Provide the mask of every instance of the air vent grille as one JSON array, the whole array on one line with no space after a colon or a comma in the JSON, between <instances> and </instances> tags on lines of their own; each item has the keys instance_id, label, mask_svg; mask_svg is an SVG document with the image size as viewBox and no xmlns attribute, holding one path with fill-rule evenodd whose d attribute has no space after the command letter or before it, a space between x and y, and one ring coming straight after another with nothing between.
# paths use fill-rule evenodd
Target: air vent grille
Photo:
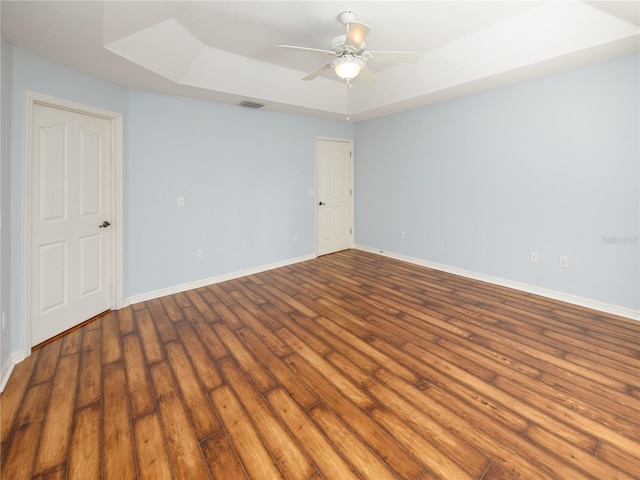
<instances>
[{"instance_id":1,"label":"air vent grille","mask_svg":"<svg viewBox=\"0 0 640 480\"><path fill-rule=\"evenodd\" d=\"M256 109L262 108L265 105L259 103L248 101L242 101L239 105L243 107L251 108Z\"/></svg>"}]
</instances>

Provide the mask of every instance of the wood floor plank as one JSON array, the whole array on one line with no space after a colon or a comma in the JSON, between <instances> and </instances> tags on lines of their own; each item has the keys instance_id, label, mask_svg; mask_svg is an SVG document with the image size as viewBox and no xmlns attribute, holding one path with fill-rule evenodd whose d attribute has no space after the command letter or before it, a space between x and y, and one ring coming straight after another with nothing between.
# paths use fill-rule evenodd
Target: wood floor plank
<instances>
[{"instance_id":1,"label":"wood floor plank","mask_svg":"<svg viewBox=\"0 0 640 480\"><path fill-rule=\"evenodd\" d=\"M134 319L133 308L131 306L118 310L117 313L120 334L123 336L127 335L133 332L135 325Z\"/></svg>"},{"instance_id":2,"label":"wood floor plank","mask_svg":"<svg viewBox=\"0 0 640 480\"><path fill-rule=\"evenodd\" d=\"M618 413L613 411L603 411L593 407L581 399L571 396L563 395L542 382L535 381L523 382L522 379L498 377L493 382L496 386L506 391L514 391L527 388L529 401L539 407L551 411L555 405L559 405L568 410L579 414L599 423L608 425L617 432L632 438L640 438L640 428L638 424L639 418L622 416ZM597 448L597 440L592 447L588 448L583 444L584 448L594 453ZM554 432L561 435L561 429L555 428ZM579 425L578 420L574 424ZM605 438L604 434L599 437ZM563 415L561 413L555 416Z\"/></svg>"},{"instance_id":3,"label":"wood floor plank","mask_svg":"<svg viewBox=\"0 0 640 480\"><path fill-rule=\"evenodd\" d=\"M23 403L13 428L13 437L1 464L1 477L18 480L31 478L37 451L41 431L46 411L42 406L46 404L51 392L52 382L37 383L28 389L25 394Z\"/></svg>"},{"instance_id":4,"label":"wood floor plank","mask_svg":"<svg viewBox=\"0 0 640 480\"><path fill-rule=\"evenodd\" d=\"M169 319L174 323L178 322L184 319L182 308L177 301L175 297L171 296L164 296L159 299L163 306Z\"/></svg>"},{"instance_id":5,"label":"wood floor plank","mask_svg":"<svg viewBox=\"0 0 640 480\"><path fill-rule=\"evenodd\" d=\"M119 320L116 312L110 312L102 318L102 363L106 364L121 360L122 353L121 348L119 328Z\"/></svg>"},{"instance_id":6,"label":"wood floor plank","mask_svg":"<svg viewBox=\"0 0 640 480\"><path fill-rule=\"evenodd\" d=\"M54 341L45 345L39 349L39 354L33 375L30 381L31 386L42 382L51 380L55 375L57 364L61 349L61 342Z\"/></svg>"},{"instance_id":7,"label":"wood floor plank","mask_svg":"<svg viewBox=\"0 0 640 480\"><path fill-rule=\"evenodd\" d=\"M156 412L138 418L134 423L134 432L138 474L138 478L145 480L151 480L168 479L173 478L173 474L166 449L163 432Z\"/></svg>"},{"instance_id":8,"label":"wood floor plank","mask_svg":"<svg viewBox=\"0 0 640 480\"><path fill-rule=\"evenodd\" d=\"M140 338L147 363L150 365L163 360L165 358L164 353L159 336L150 312L146 307L145 309L136 310L135 316Z\"/></svg>"},{"instance_id":9,"label":"wood floor plank","mask_svg":"<svg viewBox=\"0 0 640 480\"><path fill-rule=\"evenodd\" d=\"M276 463L267 450L261 440L252 423L236 397L228 386L224 385L212 391L211 396L231 441L251 478L280 479L284 478Z\"/></svg>"},{"instance_id":10,"label":"wood floor plank","mask_svg":"<svg viewBox=\"0 0 640 480\"><path fill-rule=\"evenodd\" d=\"M35 349L30 357L16 366L0 398L0 479L104 478L109 479L228 478L281 478L311 480L362 478L504 480L637 478L640 461L640 322L357 250L346 251L144 302L105 315Z\"/></svg>"},{"instance_id":11,"label":"wood floor plank","mask_svg":"<svg viewBox=\"0 0 640 480\"><path fill-rule=\"evenodd\" d=\"M207 288L207 290L200 293L202 297L207 303L209 307L215 314L206 316L210 322L214 322L220 320L224 322L231 330L235 330L244 326L244 324L240 318L230 309L230 306L235 305L236 302L225 292L217 285L212 285ZM224 301L220 300L221 296L226 299L230 299Z\"/></svg>"},{"instance_id":12,"label":"wood floor plank","mask_svg":"<svg viewBox=\"0 0 640 480\"><path fill-rule=\"evenodd\" d=\"M74 329L63 337L61 349L60 354L62 356L68 355L79 352L82 340L83 332L85 332L81 329Z\"/></svg>"},{"instance_id":13,"label":"wood floor plank","mask_svg":"<svg viewBox=\"0 0 640 480\"><path fill-rule=\"evenodd\" d=\"M346 462L332 446L318 428L299 408L297 404L282 389L274 389L265 396L274 410L311 459L318 467L325 477L346 480L359 478Z\"/></svg>"},{"instance_id":14,"label":"wood floor plank","mask_svg":"<svg viewBox=\"0 0 640 480\"><path fill-rule=\"evenodd\" d=\"M229 355L229 351L215 332L212 325L204 319L201 321L196 321L191 324L215 360ZM195 316L191 319L197 318Z\"/></svg>"},{"instance_id":15,"label":"wood floor plank","mask_svg":"<svg viewBox=\"0 0 640 480\"><path fill-rule=\"evenodd\" d=\"M452 386L451 377L433 368L428 361L424 363L422 359L411 356L400 350L390 350L388 353L423 376L422 380L416 384L416 387L424 391L429 390L429 395L436 396L441 399L441 403L447 404L456 398L472 405L479 411L493 418L517 432L522 432L526 429L528 422L525 417L519 414L509 406L499 402L497 398L485 394L460 382ZM373 345L379 345L378 341L373 341ZM434 385L438 390L431 389ZM483 378L478 378L479 382Z\"/></svg>"},{"instance_id":16,"label":"wood floor plank","mask_svg":"<svg viewBox=\"0 0 640 480\"><path fill-rule=\"evenodd\" d=\"M584 474L592 476L596 478L624 478L626 474L610 466L603 463L601 459L578 447L567 443L564 439L533 423L526 432L526 437L542 448L548 450L553 453L558 454L576 469L581 470Z\"/></svg>"},{"instance_id":17,"label":"wood floor plank","mask_svg":"<svg viewBox=\"0 0 640 480\"><path fill-rule=\"evenodd\" d=\"M284 328L279 330L279 334L292 348L300 357L304 358L307 362L332 381L348 398L362 409L365 410L373 405L374 401L366 392L329 363L324 357L322 357L312 350L296 336Z\"/></svg>"},{"instance_id":18,"label":"wood floor plank","mask_svg":"<svg viewBox=\"0 0 640 480\"><path fill-rule=\"evenodd\" d=\"M159 362L151 366L151 375L156 395L161 422L165 432L171 432L165 435L169 457L171 461L173 471L176 478L210 479L210 475L204 461L200 447L181 398L170 367L166 362Z\"/></svg>"},{"instance_id":19,"label":"wood floor plank","mask_svg":"<svg viewBox=\"0 0 640 480\"><path fill-rule=\"evenodd\" d=\"M203 442L202 447L203 453L208 466L215 480L234 480L249 479L239 459L235 450L229 441L225 431L221 430Z\"/></svg>"},{"instance_id":20,"label":"wood floor plank","mask_svg":"<svg viewBox=\"0 0 640 480\"><path fill-rule=\"evenodd\" d=\"M220 360L219 365L226 380L251 419L258 433L263 440L267 448L279 466L286 478L295 479L307 479L315 473L316 469L278 421L263 399L259 392L255 389L246 375L230 358Z\"/></svg>"},{"instance_id":21,"label":"wood floor plank","mask_svg":"<svg viewBox=\"0 0 640 480\"><path fill-rule=\"evenodd\" d=\"M34 473L39 474L59 465L66 460L68 453L69 440L72 426L76 387L78 379L79 353L60 358L54 380L48 405L47 413L42 430L39 446L34 468Z\"/></svg>"},{"instance_id":22,"label":"wood floor plank","mask_svg":"<svg viewBox=\"0 0 640 480\"><path fill-rule=\"evenodd\" d=\"M79 382L77 396L77 407L81 408L100 401L102 394L102 370L101 351L99 347L84 351L80 361Z\"/></svg>"},{"instance_id":23,"label":"wood floor plank","mask_svg":"<svg viewBox=\"0 0 640 480\"><path fill-rule=\"evenodd\" d=\"M96 479L101 477L101 462L100 447L102 439L101 420L101 411L99 403L94 403L93 405L83 408L76 412L75 418L69 451L68 478L80 480L85 479Z\"/></svg>"},{"instance_id":24,"label":"wood floor plank","mask_svg":"<svg viewBox=\"0 0 640 480\"><path fill-rule=\"evenodd\" d=\"M395 473L358 438L350 430L331 410L324 405L320 404L312 408L307 414L323 432L326 438L330 438L334 446L362 477L375 480L382 479L393 479L397 480Z\"/></svg>"},{"instance_id":25,"label":"wood floor plank","mask_svg":"<svg viewBox=\"0 0 640 480\"><path fill-rule=\"evenodd\" d=\"M434 447L434 443L412 429L405 422L390 411L381 407L376 406L370 410L371 417L383 427L392 435L414 455L418 458L424 459L425 463L429 464L429 469L434 472L441 478L447 479L452 478L461 480L479 478L476 476L472 475L457 463L446 455L438 448Z\"/></svg>"},{"instance_id":26,"label":"wood floor plank","mask_svg":"<svg viewBox=\"0 0 640 480\"><path fill-rule=\"evenodd\" d=\"M273 378L262 365L260 365L250 352L244 347L242 343L230 329L223 324L214 324L214 329L231 354L242 367L250 376L257 387L259 391L263 393L273 388L277 385Z\"/></svg>"},{"instance_id":27,"label":"wood floor plank","mask_svg":"<svg viewBox=\"0 0 640 480\"><path fill-rule=\"evenodd\" d=\"M324 355L336 350L343 352L351 358L364 370L372 372L379 367L379 363L374 359L367 355L337 334L324 327L319 320L323 317L318 317L311 319L303 316L297 318L295 327L288 321L283 321L287 328L298 337L304 340L304 344L309 344L308 337L312 335L327 345L327 349ZM304 331L304 336L300 336L301 331ZM317 353L321 353L321 351L314 349Z\"/></svg>"},{"instance_id":28,"label":"wood floor plank","mask_svg":"<svg viewBox=\"0 0 640 480\"><path fill-rule=\"evenodd\" d=\"M120 361L105 365L103 373L104 378L103 411L103 447L102 454L103 474L105 479L121 480L132 479L137 477L135 461L128 401L132 397L127 395L127 391L124 366Z\"/></svg>"},{"instance_id":29,"label":"wood floor plank","mask_svg":"<svg viewBox=\"0 0 640 480\"><path fill-rule=\"evenodd\" d=\"M181 344L177 342L172 342L166 345L168 362L173 371L192 425L198 439L201 440L207 438L221 428L219 420L207 394L197 376L190 360Z\"/></svg>"},{"instance_id":30,"label":"wood floor plank","mask_svg":"<svg viewBox=\"0 0 640 480\"><path fill-rule=\"evenodd\" d=\"M292 353L291 349L274 334L271 329L275 330L283 326L278 322L271 321L271 315L256 315L255 306L251 310L247 310L248 300L242 297L238 297L243 299L242 303L231 307L232 311L241 319L245 326L251 328L254 333L259 336L266 345L278 356L284 356Z\"/></svg>"},{"instance_id":31,"label":"wood floor plank","mask_svg":"<svg viewBox=\"0 0 640 480\"><path fill-rule=\"evenodd\" d=\"M195 331L187 322L182 322L177 325L177 330L181 341L192 360L193 365L201 382L206 390L209 391L221 385L223 381L219 373L215 364L202 341Z\"/></svg>"},{"instance_id":32,"label":"wood floor plank","mask_svg":"<svg viewBox=\"0 0 640 480\"><path fill-rule=\"evenodd\" d=\"M41 350L37 350L29 357L14 368L13 375L9 378L4 392L0 396L0 443L5 444L15 422L22 403L28 388L31 377L38 359L38 356Z\"/></svg>"},{"instance_id":33,"label":"wood floor plank","mask_svg":"<svg viewBox=\"0 0 640 480\"><path fill-rule=\"evenodd\" d=\"M236 331L239 338L280 384L296 401L304 410L317 403L318 399L306 386L301 380L287 365L283 360L278 357L265 345L260 340L249 328L243 328Z\"/></svg>"},{"instance_id":34,"label":"wood floor plank","mask_svg":"<svg viewBox=\"0 0 640 480\"><path fill-rule=\"evenodd\" d=\"M519 413L535 422L548 425L552 424L559 430L563 430L573 437L575 441L585 446L593 447L595 439L592 435L586 435L566 424L562 423L561 419L556 420L553 415L554 411L563 410L562 414L573 415L573 413L559 407L545 411L539 409L523 400L480 379L451 364L445 362L439 357L433 356L425 350L407 343L404 348L407 352L429 363L432 367L449 376L457 378L460 382L481 393L497 400L503 405L508 405L512 408L516 408Z\"/></svg>"},{"instance_id":35,"label":"wood floor plank","mask_svg":"<svg viewBox=\"0 0 640 480\"><path fill-rule=\"evenodd\" d=\"M201 289L199 290L190 290L186 293L187 297L194 307L204 318L209 319L212 323L218 320L216 313L208 303L201 296L200 292L206 289Z\"/></svg>"},{"instance_id":36,"label":"wood floor plank","mask_svg":"<svg viewBox=\"0 0 640 480\"><path fill-rule=\"evenodd\" d=\"M445 450L446 454L466 468L471 474L478 475L488 466L488 460L481 450L472 447L463 441L463 437L460 432L456 435L451 432L450 412L443 406L423 395L413 386L385 371L378 371L375 378L364 374L343 355L334 353L331 360L340 370L364 386L370 394L382 404L393 406L399 415L403 415L412 427L419 430L425 437L439 442L441 449ZM460 422L461 431L472 432L474 428L465 422ZM429 469L437 468L429 463L425 463ZM390 384L377 381L377 379L386 379Z\"/></svg>"},{"instance_id":37,"label":"wood floor plank","mask_svg":"<svg viewBox=\"0 0 640 480\"><path fill-rule=\"evenodd\" d=\"M606 442L601 442L598 451L598 457L606 461L609 465L613 465L615 468L623 471L632 478L638 474L638 465L640 465L640 453L633 455L626 453Z\"/></svg>"},{"instance_id":38,"label":"wood floor plank","mask_svg":"<svg viewBox=\"0 0 640 480\"><path fill-rule=\"evenodd\" d=\"M66 462L53 467L44 472L33 476L31 480L64 480L67 476L67 467Z\"/></svg>"},{"instance_id":39,"label":"wood floor plank","mask_svg":"<svg viewBox=\"0 0 640 480\"><path fill-rule=\"evenodd\" d=\"M167 314L161 299L155 299L147 302L147 306L148 308L161 341L165 343L177 340L177 335L173 323L169 318Z\"/></svg>"},{"instance_id":40,"label":"wood floor plank","mask_svg":"<svg viewBox=\"0 0 640 480\"><path fill-rule=\"evenodd\" d=\"M316 321L334 334L342 338L354 347L377 362L380 365L384 365L388 368L393 369L394 373L410 383L415 383L418 379L416 374L387 355L382 351L373 347L350 332L346 329L335 323L323 317L319 317Z\"/></svg>"},{"instance_id":41,"label":"wood floor plank","mask_svg":"<svg viewBox=\"0 0 640 480\"><path fill-rule=\"evenodd\" d=\"M148 414L154 411L156 407L154 397L149 371L138 335L133 334L123 337L124 364L126 371L126 386L129 398L131 413L133 418Z\"/></svg>"},{"instance_id":42,"label":"wood floor plank","mask_svg":"<svg viewBox=\"0 0 640 480\"><path fill-rule=\"evenodd\" d=\"M400 445L366 414L354 404L334 385L300 357L294 354L286 359L287 362L298 375L306 381L308 385L326 405L331 405L333 410L360 438L364 439L368 446L396 472L402 478L417 478L425 468L425 464L418 461L408 453L407 449Z\"/></svg>"}]
</instances>

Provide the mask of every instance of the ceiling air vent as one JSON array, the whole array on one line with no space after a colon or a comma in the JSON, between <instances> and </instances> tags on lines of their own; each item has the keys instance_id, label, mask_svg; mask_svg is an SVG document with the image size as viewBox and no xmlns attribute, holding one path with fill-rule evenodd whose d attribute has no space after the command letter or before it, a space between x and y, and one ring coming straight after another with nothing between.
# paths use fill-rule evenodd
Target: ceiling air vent
<instances>
[{"instance_id":1,"label":"ceiling air vent","mask_svg":"<svg viewBox=\"0 0 640 480\"><path fill-rule=\"evenodd\" d=\"M243 107L251 108L256 109L262 108L265 105L259 103L248 101L242 101L239 105Z\"/></svg>"}]
</instances>

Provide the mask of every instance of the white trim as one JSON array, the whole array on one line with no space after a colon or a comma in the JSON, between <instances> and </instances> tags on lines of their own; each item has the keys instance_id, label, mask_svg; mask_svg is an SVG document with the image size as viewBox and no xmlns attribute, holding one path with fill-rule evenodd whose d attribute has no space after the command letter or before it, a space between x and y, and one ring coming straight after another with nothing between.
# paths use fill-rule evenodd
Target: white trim
<instances>
[{"instance_id":1,"label":"white trim","mask_svg":"<svg viewBox=\"0 0 640 480\"><path fill-rule=\"evenodd\" d=\"M113 242L112 263L111 308L118 309L124 307L123 294L124 275L123 242L124 235L123 230L124 219L123 212L123 127L122 114L91 106L30 91L26 91L25 113L23 205L23 245L25 249L23 253L23 284L22 307L23 344L22 359L31 354L30 334L31 326L31 308L28 294L31 288L30 267L31 221L30 215L31 209L31 171L32 113L35 105L42 105L105 119L110 122L110 128L112 152L111 172L112 184L112 202L113 217L111 233Z\"/></svg>"},{"instance_id":2,"label":"white trim","mask_svg":"<svg viewBox=\"0 0 640 480\"><path fill-rule=\"evenodd\" d=\"M19 351L12 353L9 358L7 364L3 368L0 374L0 393L2 393L12 373L15 366L16 365L25 359L24 353L21 349Z\"/></svg>"},{"instance_id":3,"label":"white trim","mask_svg":"<svg viewBox=\"0 0 640 480\"><path fill-rule=\"evenodd\" d=\"M355 197L354 186L354 164L355 156L353 139L322 136L315 136L315 164L314 168L315 186L314 212L315 216L314 226L315 230L315 248L316 258L318 255L318 174L318 141L332 141L336 142L349 143L351 154L351 183L350 187L352 192L350 209L351 207L351 227L351 239L349 248L354 248L355 230L355 224L354 217L355 205L354 201Z\"/></svg>"},{"instance_id":4,"label":"white trim","mask_svg":"<svg viewBox=\"0 0 640 480\"><path fill-rule=\"evenodd\" d=\"M170 287L135 295L128 298L128 304L133 304L161 297L199 288L210 285L274 269L314 259L317 257L313 254L307 255L247 269L228 273Z\"/></svg>"},{"instance_id":5,"label":"white trim","mask_svg":"<svg viewBox=\"0 0 640 480\"><path fill-rule=\"evenodd\" d=\"M534 294L576 305L628 318L634 320L640 320L640 310L636 310L587 298L549 289L476 272L445 265L418 258L407 256L370 247L361 245L357 245L353 248L360 250L376 254L441 271L458 275L469 278Z\"/></svg>"},{"instance_id":6,"label":"white trim","mask_svg":"<svg viewBox=\"0 0 640 480\"><path fill-rule=\"evenodd\" d=\"M6 385L15 366L15 364L10 357L4 366L0 375L0 393L3 392Z\"/></svg>"}]
</instances>

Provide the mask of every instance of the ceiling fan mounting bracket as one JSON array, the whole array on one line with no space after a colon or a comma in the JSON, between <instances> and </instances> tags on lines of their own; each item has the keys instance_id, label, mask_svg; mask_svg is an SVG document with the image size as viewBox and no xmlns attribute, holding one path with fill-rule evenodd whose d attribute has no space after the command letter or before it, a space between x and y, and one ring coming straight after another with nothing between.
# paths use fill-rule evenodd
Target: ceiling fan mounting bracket
<instances>
[{"instance_id":1,"label":"ceiling fan mounting bracket","mask_svg":"<svg viewBox=\"0 0 640 480\"><path fill-rule=\"evenodd\" d=\"M339 18L341 22L343 25L347 25L355 20L356 14L352 11L345 11L341 13L340 12Z\"/></svg>"}]
</instances>

